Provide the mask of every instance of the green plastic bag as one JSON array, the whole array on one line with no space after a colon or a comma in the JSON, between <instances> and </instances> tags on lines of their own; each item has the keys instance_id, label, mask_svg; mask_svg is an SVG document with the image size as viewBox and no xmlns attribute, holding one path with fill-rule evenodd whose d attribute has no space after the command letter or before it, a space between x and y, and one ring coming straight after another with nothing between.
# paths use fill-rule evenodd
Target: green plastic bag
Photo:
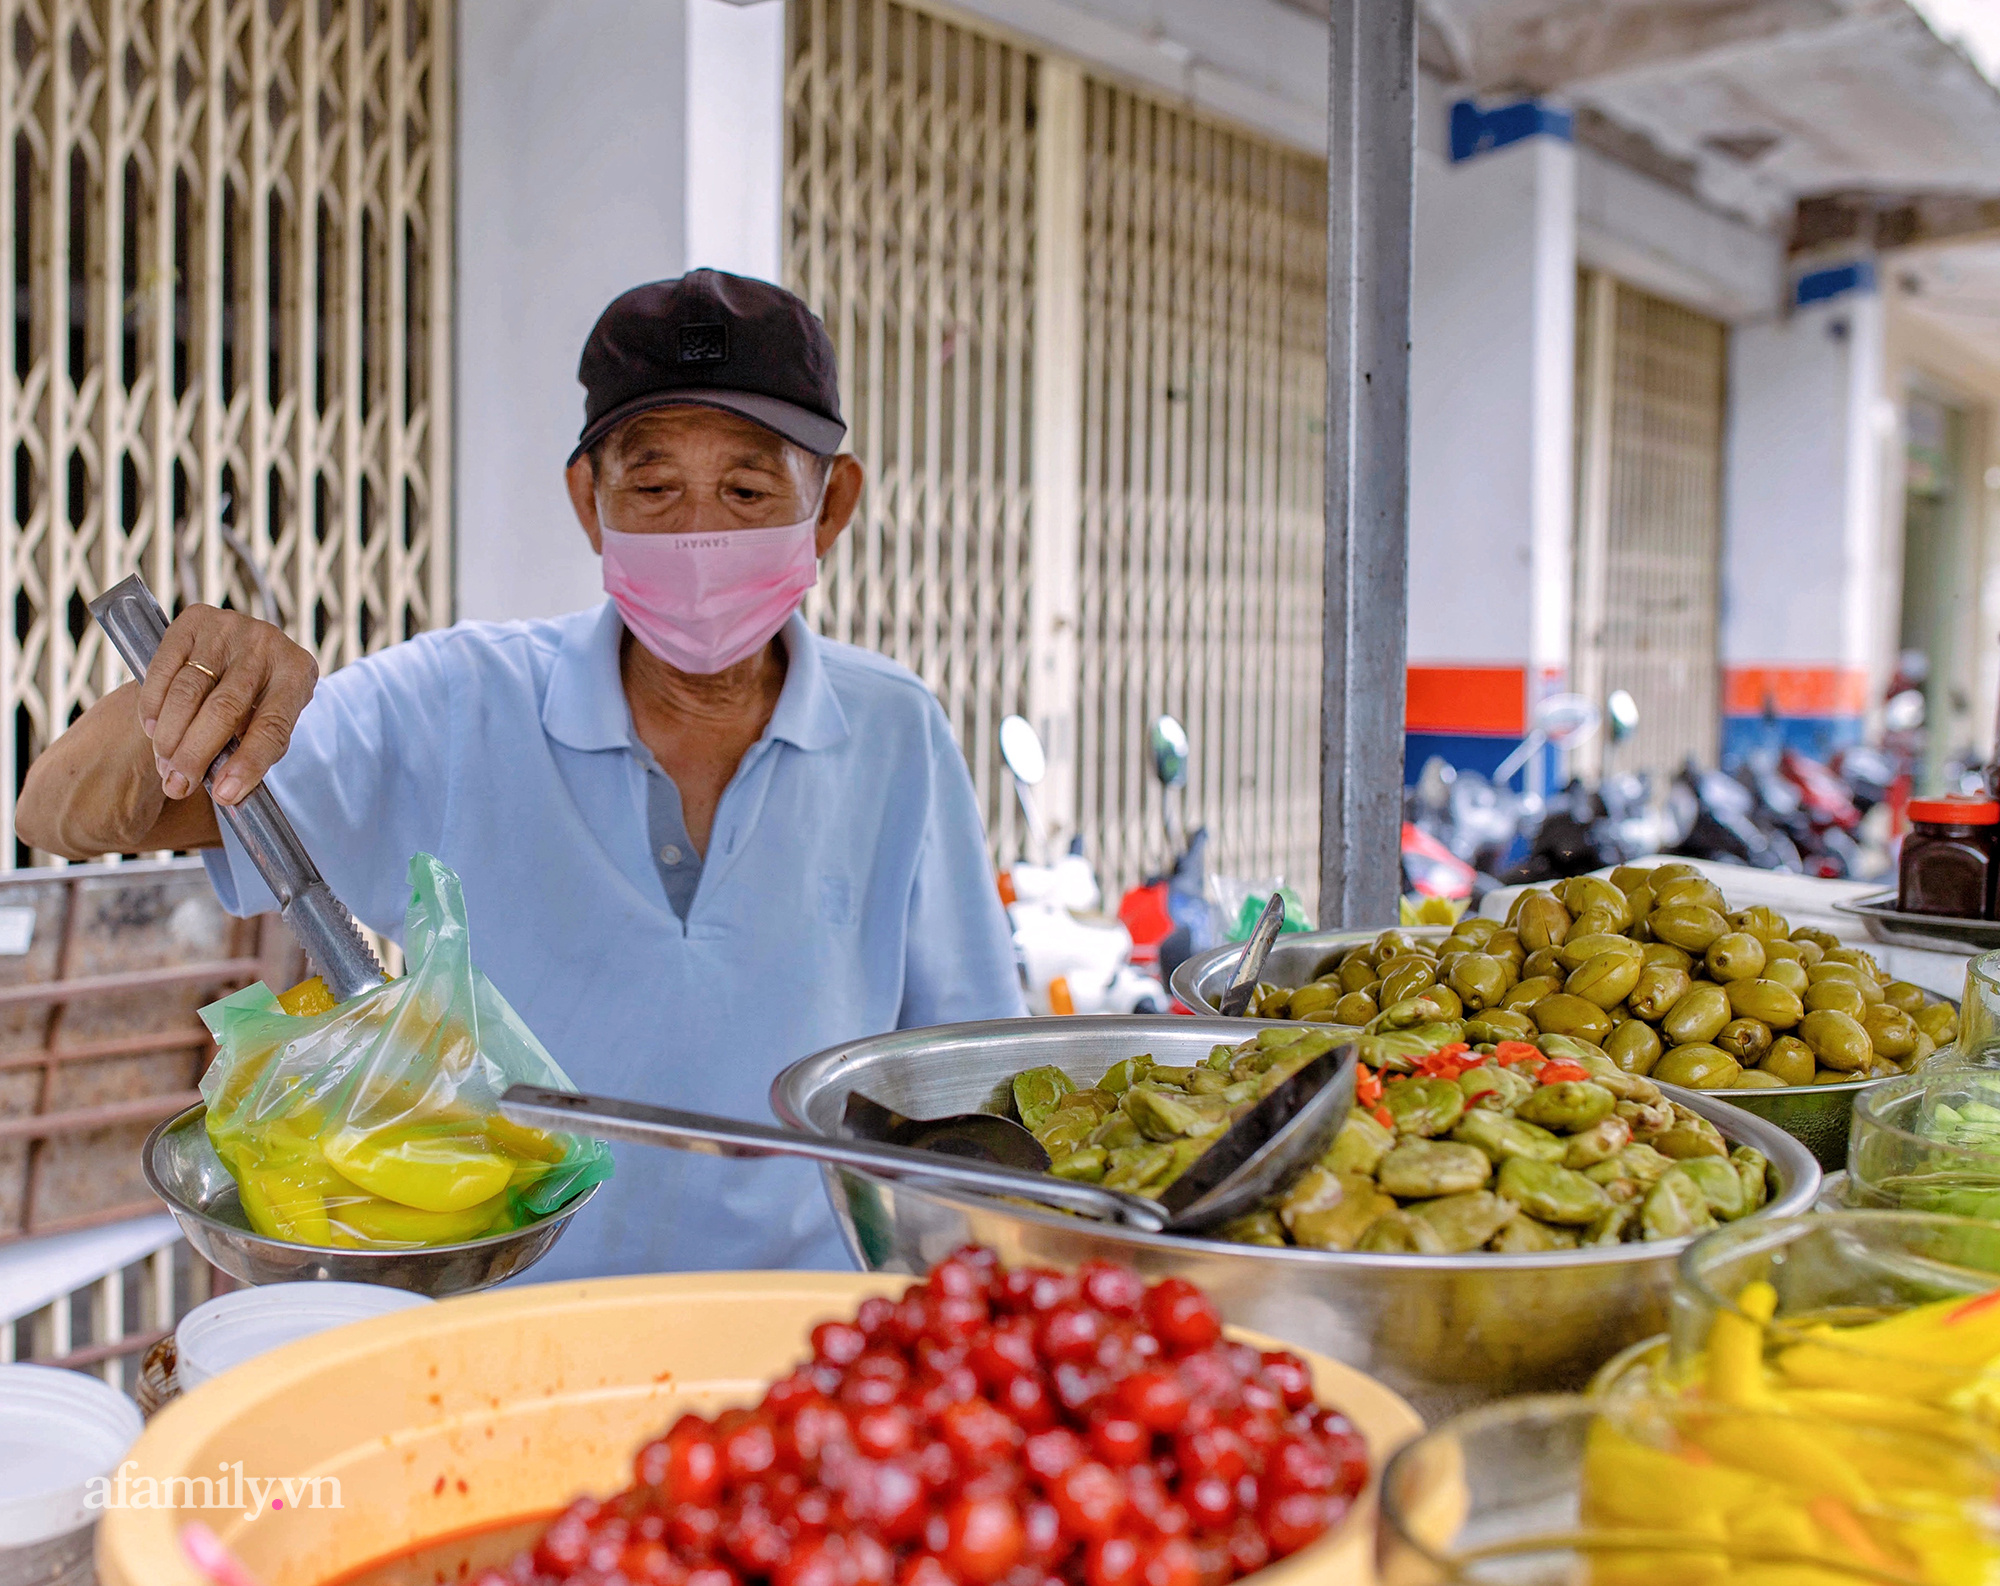
<instances>
[{"instance_id":1,"label":"green plastic bag","mask_svg":"<svg viewBox=\"0 0 2000 1586\"><path fill-rule=\"evenodd\" d=\"M521 1127L500 1116L497 1098L512 1083L575 1088L489 981L474 966L458 876L430 854L420 853L409 864L413 891L406 917L407 973L322 1015L288 1015L269 988L259 983L200 1010L221 1051L202 1079L210 1140L235 1179L249 1224L268 1237L317 1246L396 1249L459 1243L509 1231L558 1210L611 1173L611 1156L603 1143Z\"/></svg>"}]
</instances>

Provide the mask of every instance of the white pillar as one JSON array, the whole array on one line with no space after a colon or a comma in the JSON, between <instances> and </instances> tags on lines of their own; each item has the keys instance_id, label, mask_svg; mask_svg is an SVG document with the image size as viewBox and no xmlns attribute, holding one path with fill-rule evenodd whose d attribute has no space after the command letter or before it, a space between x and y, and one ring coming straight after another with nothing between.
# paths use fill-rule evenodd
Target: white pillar
<instances>
[{"instance_id":1,"label":"white pillar","mask_svg":"<svg viewBox=\"0 0 2000 1586\"><path fill-rule=\"evenodd\" d=\"M1482 115L1467 104L1454 108L1452 159L1419 157L1412 366L1412 451L1407 778L1414 779L1428 754L1442 754L1455 764L1489 771L1521 740L1532 700L1561 684L1569 658L1576 266L1575 153L1566 116L1530 102Z\"/></svg>"},{"instance_id":2,"label":"white pillar","mask_svg":"<svg viewBox=\"0 0 2000 1586\"><path fill-rule=\"evenodd\" d=\"M1811 270L1794 286L1791 312L1781 320L1737 326L1731 337L1729 446L1726 484L1723 633L1725 757L1774 738L1762 721L1767 705L1775 711L1783 739L1819 755L1859 738L1869 705L1878 631L1893 616L1878 598L1884 551L1882 530L1884 317L1871 266L1866 262Z\"/></svg>"},{"instance_id":3,"label":"white pillar","mask_svg":"<svg viewBox=\"0 0 2000 1586\"><path fill-rule=\"evenodd\" d=\"M705 264L775 279L781 264L783 0L740 6L721 0L477 0L460 8L456 372L456 614L462 618L513 618L572 610L602 598L597 562L575 524L560 478L583 416L576 368L583 341L604 305L626 288Z\"/></svg>"}]
</instances>

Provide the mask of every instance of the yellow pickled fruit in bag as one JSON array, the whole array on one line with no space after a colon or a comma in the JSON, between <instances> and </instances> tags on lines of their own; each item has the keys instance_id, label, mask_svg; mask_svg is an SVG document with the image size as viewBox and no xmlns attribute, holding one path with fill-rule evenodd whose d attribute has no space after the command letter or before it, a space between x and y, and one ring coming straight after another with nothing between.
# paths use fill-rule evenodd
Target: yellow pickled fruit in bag
<instances>
[{"instance_id":1,"label":"yellow pickled fruit in bag","mask_svg":"<svg viewBox=\"0 0 2000 1586\"><path fill-rule=\"evenodd\" d=\"M246 1217L254 1231L270 1239L324 1247L333 1241L325 1200L316 1188L294 1176L273 1168L247 1167L236 1173L239 1195Z\"/></svg>"},{"instance_id":2,"label":"yellow pickled fruit in bag","mask_svg":"<svg viewBox=\"0 0 2000 1586\"><path fill-rule=\"evenodd\" d=\"M325 1159L344 1176L371 1193L414 1210L437 1213L461 1212L489 1199L505 1188L513 1171L514 1161L490 1149L482 1132L459 1125L414 1124L370 1130L344 1129L321 1141Z\"/></svg>"},{"instance_id":3,"label":"yellow pickled fruit in bag","mask_svg":"<svg viewBox=\"0 0 2000 1586\"><path fill-rule=\"evenodd\" d=\"M362 1242L389 1245L437 1245L462 1243L488 1234L506 1214L507 1197L500 1193L470 1206L452 1211L419 1210L374 1196L330 1208L334 1233L345 1232Z\"/></svg>"},{"instance_id":4,"label":"yellow pickled fruit in bag","mask_svg":"<svg viewBox=\"0 0 2000 1586\"><path fill-rule=\"evenodd\" d=\"M286 1014L296 1016L316 1016L331 1012L339 1005L322 978L315 975L291 987L277 997L278 1004Z\"/></svg>"}]
</instances>

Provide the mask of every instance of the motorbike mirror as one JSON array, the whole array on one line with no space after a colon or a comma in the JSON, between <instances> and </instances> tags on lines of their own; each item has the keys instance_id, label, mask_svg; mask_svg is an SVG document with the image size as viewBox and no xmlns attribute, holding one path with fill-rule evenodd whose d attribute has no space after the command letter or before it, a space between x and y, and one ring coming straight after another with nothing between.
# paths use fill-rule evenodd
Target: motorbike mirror
<instances>
[{"instance_id":1,"label":"motorbike mirror","mask_svg":"<svg viewBox=\"0 0 2000 1586\"><path fill-rule=\"evenodd\" d=\"M1025 786L1036 786L1044 779L1047 769L1046 756L1040 738L1029 722L1019 715L1010 715L1003 720L999 730L999 739L1003 759L1016 779Z\"/></svg>"},{"instance_id":2,"label":"motorbike mirror","mask_svg":"<svg viewBox=\"0 0 2000 1586\"><path fill-rule=\"evenodd\" d=\"M1926 703L1924 693L1913 688L1900 691L1889 699L1884 709L1884 724L1888 730L1896 732L1910 732L1924 725L1926 717Z\"/></svg>"},{"instance_id":3,"label":"motorbike mirror","mask_svg":"<svg viewBox=\"0 0 2000 1586\"><path fill-rule=\"evenodd\" d=\"M1176 718L1163 714L1153 722L1150 743L1156 777L1165 788L1179 788L1187 783L1190 747L1186 732Z\"/></svg>"},{"instance_id":4,"label":"motorbike mirror","mask_svg":"<svg viewBox=\"0 0 2000 1586\"><path fill-rule=\"evenodd\" d=\"M1533 726L1545 736L1547 742L1560 750L1572 749L1586 742L1598 732L1603 715L1595 702L1584 696L1572 693L1561 693L1547 697L1536 706L1533 715Z\"/></svg>"},{"instance_id":5,"label":"motorbike mirror","mask_svg":"<svg viewBox=\"0 0 2000 1586\"><path fill-rule=\"evenodd\" d=\"M1611 691L1606 703L1606 712L1609 718L1611 743L1622 743L1636 730L1639 723L1639 710L1635 699L1629 691L1621 689Z\"/></svg>"}]
</instances>

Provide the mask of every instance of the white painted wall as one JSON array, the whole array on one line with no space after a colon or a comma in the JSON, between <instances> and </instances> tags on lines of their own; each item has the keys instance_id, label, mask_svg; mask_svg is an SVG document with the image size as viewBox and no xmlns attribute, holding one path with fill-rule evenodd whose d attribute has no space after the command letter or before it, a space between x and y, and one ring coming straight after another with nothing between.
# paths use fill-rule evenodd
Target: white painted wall
<instances>
[{"instance_id":1,"label":"white painted wall","mask_svg":"<svg viewBox=\"0 0 2000 1586\"><path fill-rule=\"evenodd\" d=\"M1577 252L1582 264L1610 273L1633 285L1725 321L1776 316L1785 298L1785 239L1727 216L1646 175L1586 148L1577 150Z\"/></svg>"},{"instance_id":2,"label":"white painted wall","mask_svg":"<svg viewBox=\"0 0 2000 1586\"><path fill-rule=\"evenodd\" d=\"M1421 154L1417 181L1412 366L1411 578L1409 652L1412 664L1446 662L1565 667L1569 650L1575 283L1575 150L1552 137L1538 136L1453 166Z\"/></svg>"},{"instance_id":3,"label":"white painted wall","mask_svg":"<svg viewBox=\"0 0 2000 1586\"><path fill-rule=\"evenodd\" d=\"M1730 344L1730 413L1725 505L1723 657L1728 664L1870 668L1880 651L1876 588L1882 553L1882 465L1887 436L1880 418L1885 326L1880 298L1872 293L1853 293L1796 311L1788 318L1736 326Z\"/></svg>"}]
</instances>

